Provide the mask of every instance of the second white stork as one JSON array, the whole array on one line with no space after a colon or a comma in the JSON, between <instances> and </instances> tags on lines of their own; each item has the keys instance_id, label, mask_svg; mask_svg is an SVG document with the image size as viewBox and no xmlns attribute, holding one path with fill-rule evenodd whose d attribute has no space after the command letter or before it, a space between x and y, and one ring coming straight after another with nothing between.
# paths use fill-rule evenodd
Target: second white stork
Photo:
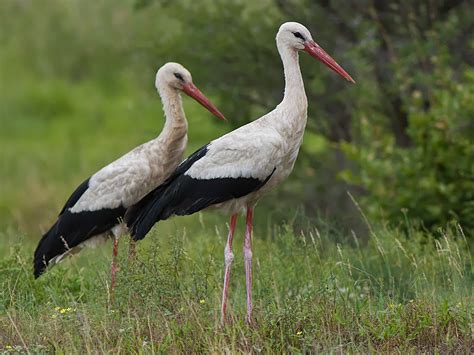
<instances>
[{"instance_id":1,"label":"second white stork","mask_svg":"<svg viewBox=\"0 0 474 355\"><path fill-rule=\"evenodd\" d=\"M56 264L69 254L77 252L86 246L94 246L98 242L113 236L114 240L112 270L112 289L115 280L118 237L127 231L121 222L127 208L131 206L166 179L178 165L186 148L188 124L184 113L180 91L195 99L220 119L226 119L193 83L190 72L178 63L167 63L157 71L155 85L162 99L166 121L161 134L154 139L139 146L103 168L84 181L68 199L51 228L44 234L38 245L34 255L34 277L39 277L47 267Z\"/></svg>"},{"instance_id":2,"label":"second white stork","mask_svg":"<svg viewBox=\"0 0 474 355\"><path fill-rule=\"evenodd\" d=\"M222 322L225 320L230 272L233 259L232 245L238 212L246 208L246 227L243 250L246 275L247 301L247 312L246 319L250 324L252 317L252 262L251 239L253 216L253 209L260 197L288 177L292 170L302 142L307 119L307 101L297 53L302 50L319 60L346 79L354 83L350 75L315 42L307 28L298 23L288 22L281 26L276 37L277 47L283 62L285 82L284 100L272 111L262 117L211 142L196 152L183 162L165 183L157 188L126 213L126 220L133 238L138 240L143 238L157 221L163 220L173 215L188 215L209 207L219 208L229 212L231 216L229 233L225 251L225 263L224 282L221 309Z\"/></svg>"}]
</instances>

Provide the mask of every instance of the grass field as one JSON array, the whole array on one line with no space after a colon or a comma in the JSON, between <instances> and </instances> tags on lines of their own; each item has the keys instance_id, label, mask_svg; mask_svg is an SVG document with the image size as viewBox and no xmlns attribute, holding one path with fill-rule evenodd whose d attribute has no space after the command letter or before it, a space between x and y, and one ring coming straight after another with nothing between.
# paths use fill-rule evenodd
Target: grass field
<instances>
[{"instance_id":1,"label":"grass field","mask_svg":"<svg viewBox=\"0 0 474 355\"><path fill-rule=\"evenodd\" d=\"M250 328L244 323L245 307L245 279L240 245L243 239L237 238L230 296L230 320L225 327L220 327L219 318L224 244L227 231L223 225L215 225L212 216L201 215L201 225L190 228L180 227L178 223L170 223L163 229L158 228L139 247L139 259L134 262L128 262L126 246L121 248L118 284L113 299L108 291L110 242L106 247L84 252L53 269L35 282L31 272L32 243L12 242L2 244L0 270L3 285L0 291L0 348L4 352L28 351L83 352L262 352L350 351L447 352L468 353L473 351L473 272L472 258L460 228L440 233L435 242L428 242L424 234L411 230L408 237L399 232L381 227L373 229L368 239L355 235L342 235L316 221L318 227L295 235L290 225L266 231L257 228L254 246L254 278L255 324ZM10 241L17 239L16 235L10 235Z\"/></svg>"}]
</instances>

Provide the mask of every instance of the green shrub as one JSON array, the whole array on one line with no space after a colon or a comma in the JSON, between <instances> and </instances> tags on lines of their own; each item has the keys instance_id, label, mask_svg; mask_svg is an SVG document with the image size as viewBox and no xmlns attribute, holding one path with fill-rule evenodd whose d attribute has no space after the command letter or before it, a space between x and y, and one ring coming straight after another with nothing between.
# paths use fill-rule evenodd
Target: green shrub
<instances>
[{"instance_id":1,"label":"green shrub","mask_svg":"<svg viewBox=\"0 0 474 355\"><path fill-rule=\"evenodd\" d=\"M363 118L360 124L361 135L365 143L359 145L343 143L342 147L347 156L357 163L359 170L355 172L346 170L341 173L342 178L352 183L363 186L367 193L362 199L363 207L372 218L384 217L395 223L405 220L406 216L431 229L456 221L460 223L470 236L474 228L474 146L472 142L473 135L474 101L474 70L468 67L460 80L455 80L449 69L435 70L428 102L420 90L413 90L408 102L408 135L412 143L406 147L397 146L393 134L384 131L381 126Z\"/></svg>"}]
</instances>

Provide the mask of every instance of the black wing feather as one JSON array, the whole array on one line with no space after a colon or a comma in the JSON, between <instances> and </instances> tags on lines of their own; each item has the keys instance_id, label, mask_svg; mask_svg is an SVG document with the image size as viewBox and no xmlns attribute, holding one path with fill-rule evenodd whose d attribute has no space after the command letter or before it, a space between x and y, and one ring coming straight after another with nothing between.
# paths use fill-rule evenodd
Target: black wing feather
<instances>
[{"instance_id":1,"label":"black wing feather","mask_svg":"<svg viewBox=\"0 0 474 355\"><path fill-rule=\"evenodd\" d=\"M135 204L129 207L127 211L126 210L125 220L131 223L137 219L139 214L150 204L155 200L159 198L163 193L172 183L176 178L187 171L195 162L203 157L207 153L208 149L208 145L205 145L197 150L186 159L182 162L179 165L167 180L146 195L139 201Z\"/></svg>"},{"instance_id":2,"label":"black wing feather","mask_svg":"<svg viewBox=\"0 0 474 355\"><path fill-rule=\"evenodd\" d=\"M242 197L261 188L270 178L275 170L264 180L244 177L234 178L197 179L184 174L195 162L203 157L207 151L207 147L203 147L183 162L167 181L142 199L139 203L127 211L125 219L133 239L138 240L143 239L156 222L166 219L173 215L189 215L215 204Z\"/></svg>"},{"instance_id":3,"label":"black wing feather","mask_svg":"<svg viewBox=\"0 0 474 355\"><path fill-rule=\"evenodd\" d=\"M124 217L126 209L122 206L112 209L102 209L94 211L85 211L74 213L68 210L74 206L88 188L89 178L81 184L78 187L66 202L53 226L43 235L34 253L34 272L35 278L39 277L45 270L50 260L57 256L62 254L75 247L86 240L96 235L104 233L119 223L119 219Z\"/></svg>"},{"instance_id":4,"label":"black wing feather","mask_svg":"<svg viewBox=\"0 0 474 355\"><path fill-rule=\"evenodd\" d=\"M89 184L90 178L87 178L86 180L81 183L71 195L61 210L59 214L60 215L62 215L66 210L67 209L72 208L76 203L89 187Z\"/></svg>"}]
</instances>

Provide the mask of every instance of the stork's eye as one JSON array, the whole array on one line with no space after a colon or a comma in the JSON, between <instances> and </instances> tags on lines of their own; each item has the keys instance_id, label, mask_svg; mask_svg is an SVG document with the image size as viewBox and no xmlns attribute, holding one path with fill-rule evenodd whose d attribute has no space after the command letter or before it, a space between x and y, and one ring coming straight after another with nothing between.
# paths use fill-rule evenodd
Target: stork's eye
<instances>
[{"instance_id":1,"label":"stork's eye","mask_svg":"<svg viewBox=\"0 0 474 355\"><path fill-rule=\"evenodd\" d=\"M184 81L184 79L182 75L178 73L174 73L174 76L181 81L185 82Z\"/></svg>"},{"instance_id":2,"label":"stork's eye","mask_svg":"<svg viewBox=\"0 0 474 355\"><path fill-rule=\"evenodd\" d=\"M303 40L304 41L305 39L303 35L299 32L293 32L294 36Z\"/></svg>"}]
</instances>

